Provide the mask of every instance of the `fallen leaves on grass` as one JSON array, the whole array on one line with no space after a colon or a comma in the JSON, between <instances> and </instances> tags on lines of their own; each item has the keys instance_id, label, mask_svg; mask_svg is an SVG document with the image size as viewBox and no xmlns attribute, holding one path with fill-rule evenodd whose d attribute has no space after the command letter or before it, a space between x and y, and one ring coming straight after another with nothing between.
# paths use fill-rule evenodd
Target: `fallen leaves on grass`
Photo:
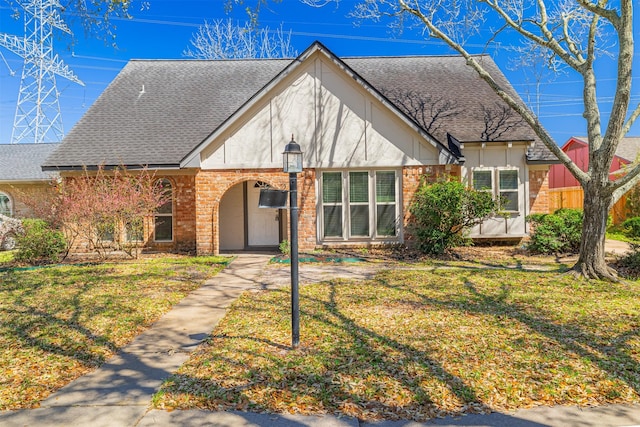
<instances>
[{"instance_id":1,"label":"fallen leaves on grass","mask_svg":"<svg viewBox=\"0 0 640 427\"><path fill-rule=\"evenodd\" d=\"M301 347L290 350L290 294L284 290L247 294L237 300L211 337L165 385L155 400L156 407L223 409L312 414L329 413L352 416L365 420L388 419L410 419L422 421L439 416L560 404L588 405L640 402L640 313L640 291L634 286L596 282L577 283L554 272L528 272L508 270L450 269L435 272L403 270L385 271L369 282L338 280L301 287Z\"/></svg>"},{"instance_id":2,"label":"fallen leaves on grass","mask_svg":"<svg viewBox=\"0 0 640 427\"><path fill-rule=\"evenodd\" d=\"M29 270L15 269L0 272L0 410L36 407L39 401L79 376L93 370L160 317L192 290L200 286L205 279L216 274L226 260L218 257L190 257L166 256L158 258L126 262L76 266L72 265L54 266Z\"/></svg>"}]
</instances>

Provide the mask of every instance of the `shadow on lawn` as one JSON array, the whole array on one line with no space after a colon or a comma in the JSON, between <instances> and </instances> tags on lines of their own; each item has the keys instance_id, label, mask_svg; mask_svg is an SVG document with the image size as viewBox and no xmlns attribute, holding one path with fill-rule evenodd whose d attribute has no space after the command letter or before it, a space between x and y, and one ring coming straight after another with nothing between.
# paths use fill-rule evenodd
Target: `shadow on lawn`
<instances>
[{"instance_id":1,"label":"shadow on lawn","mask_svg":"<svg viewBox=\"0 0 640 427\"><path fill-rule=\"evenodd\" d=\"M36 293L37 287L25 292L11 304L0 308L0 316L6 319L3 323L4 333L10 341L17 341L19 347L26 349L31 348L77 360L85 365L95 367L105 362L104 355L92 352L90 343L100 346L109 352L116 352L117 346L105 336L95 334L88 328L84 326L81 317L84 315L81 300L94 284L86 283L65 302L65 308L73 308L70 316L64 317L49 307L49 311L41 309L30 302L31 296ZM99 310L93 309L91 314L95 316L108 309ZM82 341L86 341L87 346L79 345Z\"/></svg>"},{"instance_id":2,"label":"shadow on lawn","mask_svg":"<svg viewBox=\"0 0 640 427\"><path fill-rule=\"evenodd\" d=\"M214 352L213 358L200 363L217 363L224 372L230 372L234 380L222 375L196 377L185 374L172 375L161 394L174 392L188 395L189 404L207 408L266 411L270 412L305 411L312 413L334 413L366 420L391 419L424 421L445 416L457 416L470 413L487 413L492 412L470 386L431 356L431 349L419 349L379 333L356 322L342 311L336 297L336 284L330 284L327 298L307 298L311 303L323 306L323 311L303 310L303 316L333 330L346 331L346 336L338 338L352 348L346 349L337 344L328 355L312 345L305 345L303 336L301 348L292 351L289 347L268 339L244 335L214 335L209 345L222 349L228 344L220 341L240 340L259 344L268 350L251 350L252 346L232 345L233 351ZM445 404L434 401L435 397L424 384L433 377L438 378L430 386L447 388L451 401ZM501 414L493 414L505 425L516 425L526 427L542 427L542 425ZM264 369L253 362L258 359L269 362L270 368Z\"/></svg>"},{"instance_id":3,"label":"shadow on lawn","mask_svg":"<svg viewBox=\"0 0 640 427\"><path fill-rule=\"evenodd\" d=\"M501 282L499 293L491 295L484 294L478 290L472 278L467 275L464 286L474 299L461 304L457 301L443 300L429 297L418 292L411 286L390 284L383 279L378 279L381 285L391 288L399 289L417 297L425 304L462 312L494 316L498 319L505 318L510 318L522 323L532 330L558 344L567 351L595 364L611 378L619 379L626 383L636 394L640 394L640 366L637 361L626 352L629 347L628 342L640 337L640 327L636 327L616 336L608 337L602 337L587 331L575 324L554 322L542 313L533 314L524 307L509 301L510 291L510 284L506 282ZM616 392L612 391L612 395L606 397L616 399Z\"/></svg>"}]
</instances>

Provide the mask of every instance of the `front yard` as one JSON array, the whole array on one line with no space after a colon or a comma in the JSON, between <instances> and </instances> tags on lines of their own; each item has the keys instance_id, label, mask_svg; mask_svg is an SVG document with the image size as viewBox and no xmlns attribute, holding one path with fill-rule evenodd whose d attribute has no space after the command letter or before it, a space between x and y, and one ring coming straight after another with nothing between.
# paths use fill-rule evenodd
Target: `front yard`
<instances>
[{"instance_id":1,"label":"front yard","mask_svg":"<svg viewBox=\"0 0 640 427\"><path fill-rule=\"evenodd\" d=\"M556 404L596 405L608 403L640 402L640 292L637 281L618 284L578 282L571 276L562 274L570 264L551 258L501 257L489 248L467 253L468 261L367 262L344 265L340 269L384 268L370 280L334 279L301 286L301 347L290 349L290 299L288 285L244 294L231 308L211 336L153 398L156 408L234 409L272 412L345 414L367 420L401 418L419 420L450 414L504 410ZM59 266L31 269L0 269L0 410L35 406L48 394L98 365L156 320L182 297L220 269L225 258L165 256L129 262ZM266 278L282 277L275 271L289 266L271 266Z\"/></svg>"},{"instance_id":2,"label":"front yard","mask_svg":"<svg viewBox=\"0 0 640 427\"><path fill-rule=\"evenodd\" d=\"M608 403L640 402L640 291L637 284L581 283L561 272L566 268L538 261L532 272L516 266L505 268L506 260L488 260L484 262L456 263L455 267L441 263L407 266L382 271L372 280L333 280L301 287L301 347L290 351L290 296L287 288L245 295L236 302L211 337L173 377L168 380L153 402L157 408L203 408L215 410L233 409L274 412L345 414L367 420L397 418L420 420L451 414L525 408L541 405L596 405Z\"/></svg>"},{"instance_id":3,"label":"front yard","mask_svg":"<svg viewBox=\"0 0 640 427\"><path fill-rule=\"evenodd\" d=\"M77 377L97 367L161 316L186 295L220 270L229 259L218 257L187 257L169 256L114 263L51 266L34 268L5 267L11 259L11 252L0 252L0 410L35 407L40 400Z\"/></svg>"}]
</instances>

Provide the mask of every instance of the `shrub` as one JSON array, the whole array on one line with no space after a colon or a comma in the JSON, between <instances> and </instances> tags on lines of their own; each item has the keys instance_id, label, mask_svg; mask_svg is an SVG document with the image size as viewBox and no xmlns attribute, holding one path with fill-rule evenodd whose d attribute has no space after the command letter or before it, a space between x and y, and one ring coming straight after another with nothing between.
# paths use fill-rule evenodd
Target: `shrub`
<instances>
[{"instance_id":1,"label":"shrub","mask_svg":"<svg viewBox=\"0 0 640 427\"><path fill-rule=\"evenodd\" d=\"M42 263L57 262L65 251L67 246L64 237L63 233L50 227L46 221L38 219L26 219L22 220L24 231L17 235L18 250L15 256L15 260L19 262L25 262L31 264Z\"/></svg>"},{"instance_id":2,"label":"shrub","mask_svg":"<svg viewBox=\"0 0 640 427\"><path fill-rule=\"evenodd\" d=\"M545 254L562 253L576 253L579 251L582 229L582 211L577 209L560 209L551 214L532 214L528 218L533 228L529 248L532 252Z\"/></svg>"},{"instance_id":3,"label":"shrub","mask_svg":"<svg viewBox=\"0 0 640 427\"><path fill-rule=\"evenodd\" d=\"M290 255L290 245L288 241L289 240L283 240L279 245L279 249L282 254L285 255Z\"/></svg>"},{"instance_id":4,"label":"shrub","mask_svg":"<svg viewBox=\"0 0 640 427\"><path fill-rule=\"evenodd\" d=\"M623 234L627 237L632 238L640 238L640 217L634 217L626 220L621 224Z\"/></svg>"},{"instance_id":5,"label":"shrub","mask_svg":"<svg viewBox=\"0 0 640 427\"><path fill-rule=\"evenodd\" d=\"M423 184L418 190L410 208L414 223L415 232L418 242L418 248L425 253L434 254L444 253L449 248L465 244L467 239L465 234L468 228L480 223L484 219L498 211L498 201L494 200L491 193L467 188L463 183L456 181L440 181L432 184Z\"/></svg>"}]
</instances>

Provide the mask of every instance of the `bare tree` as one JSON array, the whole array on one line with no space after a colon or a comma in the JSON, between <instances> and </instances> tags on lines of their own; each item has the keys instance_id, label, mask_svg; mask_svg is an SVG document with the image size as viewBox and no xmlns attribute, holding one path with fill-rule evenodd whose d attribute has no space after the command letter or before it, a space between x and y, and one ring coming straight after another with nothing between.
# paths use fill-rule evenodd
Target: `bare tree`
<instances>
[{"instance_id":1,"label":"bare tree","mask_svg":"<svg viewBox=\"0 0 640 427\"><path fill-rule=\"evenodd\" d=\"M482 115L480 118L485 125L480 138L483 141L494 141L499 140L501 136L511 130L520 126L524 120L510 107L508 105L496 103L492 108L481 103Z\"/></svg>"},{"instance_id":2,"label":"bare tree","mask_svg":"<svg viewBox=\"0 0 640 427\"><path fill-rule=\"evenodd\" d=\"M446 99L442 97L437 97L410 90L404 90L400 89L387 91L382 88L381 93L412 118L428 132L434 136L441 129L446 119L453 118L462 112L462 108L460 108L455 100Z\"/></svg>"},{"instance_id":3,"label":"bare tree","mask_svg":"<svg viewBox=\"0 0 640 427\"><path fill-rule=\"evenodd\" d=\"M271 30L267 27L260 29L256 28L252 23L239 24L227 19L204 23L193 36L190 42L191 46L183 52L185 56L198 59L227 59L250 58L289 58L297 56L297 51L291 46L291 32L287 33L281 27L275 30Z\"/></svg>"},{"instance_id":4,"label":"bare tree","mask_svg":"<svg viewBox=\"0 0 640 427\"><path fill-rule=\"evenodd\" d=\"M426 35L441 40L466 59L467 63L532 129L540 139L572 173L584 190L584 217L579 259L572 269L576 274L584 277L618 281L617 273L605 262L604 245L608 213L613 204L640 180L640 163L636 162L629 167L626 174L614 180L609 177L610 166L618 145L640 115L640 105L631 105L632 67L634 61L633 18L634 3L638 6L637 0L532 0L363 0L356 4L353 15L357 19L372 19L395 18L393 25L419 25ZM547 66L556 74L561 68L578 75L582 82L583 105L589 144L589 167L585 173L557 145L533 113L488 73L480 61L470 54L465 46L471 38L476 43L484 36L487 43L498 41L514 46L523 54L534 52L541 53ZM598 102L596 63L608 55L615 64L617 77L610 110L603 113ZM328 0L299 0L309 5L322 6ZM486 22L498 23L497 29L484 34L480 29L490 29ZM499 39L507 33L511 39Z\"/></svg>"}]
</instances>

